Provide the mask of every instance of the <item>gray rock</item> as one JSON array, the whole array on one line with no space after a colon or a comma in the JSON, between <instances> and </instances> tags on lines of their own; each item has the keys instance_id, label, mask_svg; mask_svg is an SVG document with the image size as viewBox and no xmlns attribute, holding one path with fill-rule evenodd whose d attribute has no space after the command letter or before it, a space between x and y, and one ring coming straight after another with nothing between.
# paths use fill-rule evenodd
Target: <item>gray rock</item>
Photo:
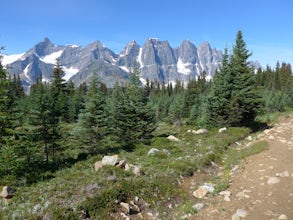
<instances>
[{"instance_id":1,"label":"gray rock","mask_svg":"<svg viewBox=\"0 0 293 220\"><path fill-rule=\"evenodd\" d=\"M129 214L130 212L130 207L128 203L121 202L120 205L122 209L125 214Z\"/></svg>"},{"instance_id":2,"label":"gray rock","mask_svg":"<svg viewBox=\"0 0 293 220\"><path fill-rule=\"evenodd\" d=\"M180 140L176 137L172 135L171 135L166 138L169 140L174 141L178 141Z\"/></svg>"},{"instance_id":3,"label":"gray rock","mask_svg":"<svg viewBox=\"0 0 293 220\"><path fill-rule=\"evenodd\" d=\"M119 163L119 157L118 155L114 155L112 156L104 156L102 160L102 165L107 165L114 166Z\"/></svg>"},{"instance_id":4,"label":"gray rock","mask_svg":"<svg viewBox=\"0 0 293 220\"><path fill-rule=\"evenodd\" d=\"M7 186L4 186L0 194L1 197L7 199L9 199L13 197L15 192L14 191L11 187Z\"/></svg>"},{"instance_id":5,"label":"gray rock","mask_svg":"<svg viewBox=\"0 0 293 220\"><path fill-rule=\"evenodd\" d=\"M240 220L240 218L236 213L232 216L231 220Z\"/></svg>"},{"instance_id":6,"label":"gray rock","mask_svg":"<svg viewBox=\"0 0 293 220\"><path fill-rule=\"evenodd\" d=\"M94 167L95 172L96 171L102 168L103 166L102 161L99 161L95 162Z\"/></svg>"},{"instance_id":7,"label":"gray rock","mask_svg":"<svg viewBox=\"0 0 293 220\"><path fill-rule=\"evenodd\" d=\"M287 220L288 218L285 214L281 214L278 218L278 220Z\"/></svg>"},{"instance_id":8,"label":"gray rock","mask_svg":"<svg viewBox=\"0 0 293 220\"><path fill-rule=\"evenodd\" d=\"M151 148L148 153L149 156L151 156L155 154L156 153L160 152L160 150L156 148Z\"/></svg>"},{"instance_id":9,"label":"gray rock","mask_svg":"<svg viewBox=\"0 0 293 220\"><path fill-rule=\"evenodd\" d=\"M242 218L244 218L248 216L248 212L246 210L242 209L237 209L236 213L237 215L238 216Z\"/></svg>"},{"instance_id":10,"label":"gray rock","mask_svg":"<svg viewBox=\"0 0 293 220\"><path fill-rule=\"evenodd\" d=\"M213 193L215 189L214 186L216 185L209 183L204 183L204 185L199 187L202 188L206 189L209 193Z\"/></svg>"},{"instance_id":11,"label":"gray rock","mask_svg":"<svg viewBox=\"0 0 293 220\"><path fill-rule=\"evenodd\" d=\"M197 134L203 134L208 133L208 130L206 129L199 129L196 131L192 133Z\"/></svg>"},{"instance_id":12,"label":"gray rock","mask_svg":"<svg viewBox=\"0 0 293 220\"><path fill-rule=\"evenodd\" d=\"M127 160L121 160L121 162L120 160L116 166L118 168L124 169L127 162L125 161Z\"/></svg>"},{"instance_id":13,"label":"gray rock","mask_svg":"<svg viewBox=\"0 0 293 220\"><path fill-rule=\"evenodd\" d=\"M281 173L277 173L276 176L279 177L289 177L290 176L288 171L285 171Z\"/></svg>"},{"instance_id":14,"label":"gray rock","mask_svg":"<svg viewBox=\"0 0 293 220\"><path fill-rule=\"evenodd\" d=\"M280 179L277 177L269 177L268 181L267 179L267 184L272 185L272 184L276 184L280 182Z\"/></svg>"},{"instance_id":15,"label":"gray rock","mask_svg":"<svg viewBox=\"0 0 293 220\"><path fill-rule=\"evenodd\" d=\"M248 136L247 138L246 136L246 140L251 141L254 139L250 136Z\"/></svg>"},{"instance_id":16,"label":"gray rock","mask_svg":"<svg viewBox=\"0 0 293 220\"><path fill-rule=\"evenodd\" d=\"M193 206L192 207L198 211L199 211L205 207L205 204L203 203L197 203Z\"/></svg>"},{"instance_id":17,"label":"gray rock","mask_svg":"<svg viewBox=\"0 0 293 220\"><path fill-rule=\"evenodd\" d=\"M197 190L193 192L193 196L200 199L205 197L208 192L205 188L201 188L197 189Z\"/></svg>"},{"instance_id":18,"label":"gray rock","mask_svg":"<svg viewBox=\"0 0 293 220\"><path fill-rule=\"evenodd\" d=\"M225 127L221 128L220 128L218 132L221 133L228 131L227 130L227 128Z\"/></svg>"}]
</instances>

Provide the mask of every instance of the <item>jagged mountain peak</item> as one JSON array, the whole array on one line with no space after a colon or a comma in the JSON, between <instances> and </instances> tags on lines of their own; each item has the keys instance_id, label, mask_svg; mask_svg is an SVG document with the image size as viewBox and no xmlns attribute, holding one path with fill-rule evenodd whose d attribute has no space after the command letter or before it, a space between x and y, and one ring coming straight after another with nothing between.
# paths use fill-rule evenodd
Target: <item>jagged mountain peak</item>
<instances>
[{"instance_id":1,"label":"jagged mountain peak","mask_svg":"<svg viewBox=\"0 0 293 220\"><path fill-rule=\"evenodd\" d=\"M46 37L40 42L22 56L11 62L9 70L11 75L20 75L24 85L31 85L42 72L44 79L50 79L56 58L60 57L62 67L65 73L64 80L72 80L77 86L84 82L89 82L92 74L96 72L105 83L109 86L113 85L117 80L122 81L127 80L129 70L136 62L140 70L140 77L142 81L147 79L163 83L174 82L179 79L186 82L190 79L195 79L205 71L211 78L221 60L221 52L215 49L211 50L209 42L202 43L198 48L189 40L184 40L178 48L172 48L167 40L162 41L157 38L148 38L142 47L134 40L130 41L120 53L116 54L105 46L99 41L94 41L84 47L74 45L56 46Z\"/></svg>"},{"instance_id":2,"label":"jagged mountain peak","mask_svg":"<svg viewBox=\"0 0 293 220\"><path fill-rule=\"evenodd\" d=\"M41 57L56 51L53 50L57 47L57 46L52 43L48 37L45 37L42 41L35 45L33 48L28 51L34 53L37 55Z\"/></svg>"}]
</instances>

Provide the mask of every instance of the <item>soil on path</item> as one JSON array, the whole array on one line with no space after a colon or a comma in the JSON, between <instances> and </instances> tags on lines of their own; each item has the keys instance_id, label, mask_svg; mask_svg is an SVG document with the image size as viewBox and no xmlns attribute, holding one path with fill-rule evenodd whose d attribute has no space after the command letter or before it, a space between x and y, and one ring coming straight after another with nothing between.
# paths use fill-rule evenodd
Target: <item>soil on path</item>
<instances>
[{"instance_id":1,"label":"soil on path","mask_svg":"<svg viewBox=\"0 0 293 220\"><path fill-rule=\"evenodd\" d=\"M293 220L293 116L281 118L279 123L272 128L264 131L257 139L269 142L269 149L258 154L246 158L242 165L243 169L240 169L231 176L232 185L227 190L232 193L229 201L224 201L223 196L208 197L201 200L207 206L189 219L209 220L213 219L218 220L227 219L238 220L242 219L253 220L284 219ZM238 209L238 215L236 214Z\"/></svg>"}]
</instances>

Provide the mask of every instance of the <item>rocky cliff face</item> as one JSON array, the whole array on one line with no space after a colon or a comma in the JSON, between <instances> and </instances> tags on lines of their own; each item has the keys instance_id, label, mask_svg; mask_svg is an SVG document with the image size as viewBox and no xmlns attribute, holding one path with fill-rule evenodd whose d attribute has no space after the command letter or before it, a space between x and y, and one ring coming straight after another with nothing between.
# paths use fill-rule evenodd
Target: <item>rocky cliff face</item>
<instances>
[{"instance_id":1,"label":"rocky cliff face","mask_svg":"<svg viewBox=\"0 0 293 220\"><path fill-rule=\"evenodd\" d=\"M128 80L128 74L135 62L141 71L140 78L143 83L147 79L163 83L174 82L177 80L182 80L186 82L191 79L197 79L205 71L208 80L212 78L216 70L220 66L222 58L222 52L211 48L208 42L201 44L198 48L191 42L186 40L177 48L172 48L167 41L163 41L153 38L148 38L141 48L135 41L129 42L120 54L116 54L112 51L104 46L98 41L92 43L85 47L74 45L59 46L55 45L46 37L44 40L25 53L20 55L4 56L3 64L8 66L9 75L20 75L24 86L28 90L31 84L33 84L42 73L43 80L50 81L53 68L57 58L60 58L64 74L63 78L66 80L72 80L77 86L84 82L89 82L93 73L97 73L102 81L111 87L117 82L124 82Z\"/></svg>"}]
</instances>

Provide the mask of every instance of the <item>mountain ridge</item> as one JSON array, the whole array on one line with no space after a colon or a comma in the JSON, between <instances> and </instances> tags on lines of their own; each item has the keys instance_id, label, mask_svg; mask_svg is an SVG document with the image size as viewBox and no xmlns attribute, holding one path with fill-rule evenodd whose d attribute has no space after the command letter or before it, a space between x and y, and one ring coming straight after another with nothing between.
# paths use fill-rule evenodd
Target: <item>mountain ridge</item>
<instances>
[{"instance_id":1,"label":"mountain ridge","mask_svg":"<svg viewBox=\"0 0 293 220\"><path fill-rule=\"evenodd\" d=\"M222 59L222 51L211 47L208 42L204 42L197 47L189 40L184 40L179 47L172 48L167 40L160 41L158 38L148 38L142 47L134 40L130 41L119 54L117 54L105 46L98 40L90 43L84 47L77 45L56 45L51 42L49 38L45 37L42 41L38 43L26 52L18 55L3 56L3 65L7 66L7 69L10 75L19 75L26 91L28 92L30 87L42 73L43 81L49 81L57 58L60 58L61 63L64 73L63 77L66 81L71 80L77 86L84 82L88 83L94 73L98 74L100 79L109 87L113 86L116 82L123 83L128 80L128 74L135 61L140 71L140 78L143 83L147 79L161 83L175 83L178 79L187 82L191 79L197 79L205 71L207 79L211 80L216 70L220 67Z\"/></svg>"}]
</instances>

